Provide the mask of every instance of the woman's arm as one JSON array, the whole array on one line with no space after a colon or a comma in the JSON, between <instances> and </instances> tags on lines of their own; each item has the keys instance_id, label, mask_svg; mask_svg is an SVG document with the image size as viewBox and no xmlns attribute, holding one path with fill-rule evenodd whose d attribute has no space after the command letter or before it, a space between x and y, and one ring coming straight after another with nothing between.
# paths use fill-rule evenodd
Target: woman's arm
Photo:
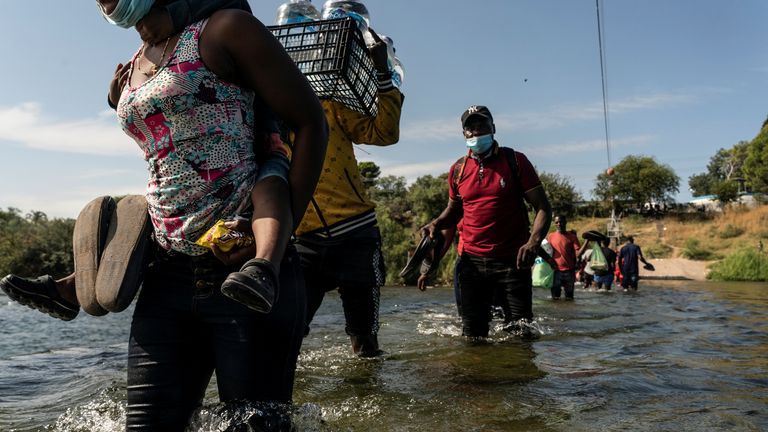
<instances>
[{"instance_id":1,"label":"woman's arm","mask_svg":"<svg viewBox=\"0 0 768 432\"><path fill-rule=\"evenodd\" d=\"M328 136L325 116L319 101L308 82L279 43L264 25L250 14L230 9L218 11L211 17L201 38L200 50L203 59L211 70L222 78L254 90L266 103L295 133L289 180L292 196L292 208L295 226L299 222L313 193L322 168Z\"/></svg>"}]
</instances>

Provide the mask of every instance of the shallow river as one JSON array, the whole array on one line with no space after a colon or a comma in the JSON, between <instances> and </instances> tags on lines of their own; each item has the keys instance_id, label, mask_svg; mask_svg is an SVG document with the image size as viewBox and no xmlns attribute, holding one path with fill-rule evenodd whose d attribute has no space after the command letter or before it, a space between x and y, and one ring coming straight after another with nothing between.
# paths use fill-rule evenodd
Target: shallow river
<instances>
[{"instance_id":1,"label":"shallow river","mask_svg":"<svg viewBox=\"0 0 768 432\"><path fill-rule=\"evenodd\" d=\"M361 360L350 354L337 295L330 295L317 315L311 335L305 339L297 375L293 421L299 431L768 431L768 288L766 284L642 281L638 294L577 292L575 302L551 301L544 290L535 290L536 338L526 342L496 329L487 342L473 342L462 338L451 289L437 288L423 293L413 288L385 288L382 295L380 340L387 353L378 360ZM82 316L67 324L13 303L0 293L0 431L115 431L124 428L126 342L131 311L99 318ZM260 407L243 407L241 412L226 412L216 405L215 387L210 385L206 405L196 416L193 431L223 431L235 416L257 413Z\"/></svg>"}]
</instances>

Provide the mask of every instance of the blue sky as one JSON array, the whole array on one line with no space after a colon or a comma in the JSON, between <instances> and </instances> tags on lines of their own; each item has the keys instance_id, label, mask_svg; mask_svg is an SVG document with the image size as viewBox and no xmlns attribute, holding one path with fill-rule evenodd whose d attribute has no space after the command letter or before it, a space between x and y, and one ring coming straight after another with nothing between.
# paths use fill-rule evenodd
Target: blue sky
<instances>
[{"instance_id":1,"label":"blue sky","mask_svg":"<svg viewBox=\"0 0 768 432\"><path fill-rule=\"evenodd\" d=\"M406 70L400 144L386 148L364 146L356 152L359 160L371 160L382 166L382 172L412 180L422 175L443 173L465 151L458 117L469 104L485 104L494 112L499 142L525 152L540 171L567 176L585 197L589 197L596 175L609 167L605 143L595 0L368 0L372 28L392 37ZM42 211L53 217L75 217L83 205L97 195L142 193L147 178L146 166L135 144L122 133L106 103L107 86L117 63L128 59L140 45L137 32L109 26L99 15L94 1L43 0L35 2L0 0L4 6L0 29L0 144L4 169L0 170L0 207ZM689 200L687 177L703 171L716 150L754 137L768 114L768 60L764 44L768 41L768 0L605 0L603 11L612 161L616 162L627 155L648 155L671 167L681 179L679 201ZM250 0L256 17L271 25L280 0Z\"/></svg>"}]
</instances>

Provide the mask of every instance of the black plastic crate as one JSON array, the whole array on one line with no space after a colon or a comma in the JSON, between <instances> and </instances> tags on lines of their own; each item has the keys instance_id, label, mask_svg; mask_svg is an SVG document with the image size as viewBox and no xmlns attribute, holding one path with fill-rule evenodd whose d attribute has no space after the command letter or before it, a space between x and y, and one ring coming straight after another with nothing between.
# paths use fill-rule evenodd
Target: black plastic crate
<instances>
[{"instance_id":1,"label":"black plastic crate","mask_svg":"<svg viewBox=\"0 0 768 432\"><path fill-rule=\"evenodd\" d=\"M377 112L377 90L378 86L375 68L361 33L353 19L349 18L322 20L268 27L306 77L319 98L333 99L356 111L374 116Z\"/></svg>"}]
</instances>

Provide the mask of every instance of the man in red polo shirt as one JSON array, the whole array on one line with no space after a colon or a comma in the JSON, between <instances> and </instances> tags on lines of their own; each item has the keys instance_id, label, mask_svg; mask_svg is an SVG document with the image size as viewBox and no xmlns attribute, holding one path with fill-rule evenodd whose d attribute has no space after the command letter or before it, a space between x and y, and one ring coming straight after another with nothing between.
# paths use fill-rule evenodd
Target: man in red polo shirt
<instances>
[{"instance_id":1,"label":"man in red polo shirt","mask_svg":"<svg viewBox=\"0 0 768 432\"><path fill-rule=\"evenodd\" d=\"M449 171L449 202L440 216L428 224L423 230L425 234L432 236L438 231L454 227L462 219L462 243L456 270L464 336L484 337L488 335L494 294L498 289L504 294L500 296L505 310L505 323L519 325L532 320L532 287L531 268L550 225L551 208L540 180L531 163L524 154L500 146L494 139L495 127L490 111L485 106L470 106L461 117L468 153L454 164ZM535 216L531 231L525 201L534 207Z\"/></svg>"},{"instance_id":2,"label":"man in red polo shirt","mask_svg":"<svg viewBox=\"0 0 768 432\"><path fill-rule=\"evenodd\" d=\"M565 291L565 296L566 300L573 300L574 296L575 273L578 265L578 259L585 253L589 240L582 246L576 234L567 230L567 219L565 215L557 215L554 219L554 223L556 227L556 231L550 234L547 239L552 246L553 251L551 263L555 271L551 293L553 299L559 299L563 290Z\"/></svg>"}]
</instances>

